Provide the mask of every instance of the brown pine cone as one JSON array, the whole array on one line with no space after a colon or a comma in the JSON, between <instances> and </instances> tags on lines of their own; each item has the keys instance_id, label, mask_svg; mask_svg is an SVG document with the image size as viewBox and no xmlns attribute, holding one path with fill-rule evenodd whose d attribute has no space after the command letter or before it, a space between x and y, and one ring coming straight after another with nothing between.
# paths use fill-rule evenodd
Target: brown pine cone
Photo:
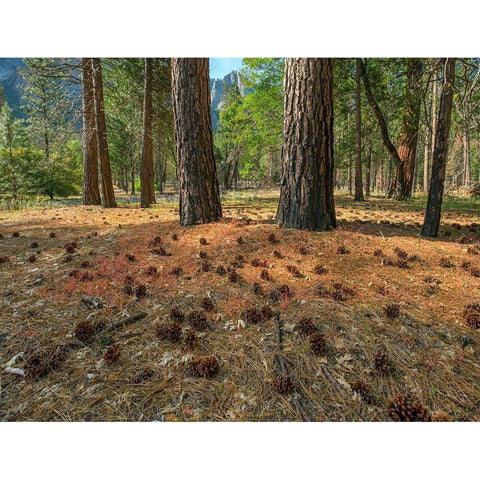
<instances>
[{"instance_id":1,"label":"brown pine cone","mask_svg":"<svg viewBox=\"0 0 480 480\"><path fill-rule=\"evenodd\" d=\"M378 350L375 355L373 361L375 370L383 374L387 374L391 373L391 362L389 357L386 351L384 350Z\"/></svg>"},{"instance_id":2,"label":"brown pine cone","mask_svg":"<svg viewBox=\"0 0 480 480\"><path fill-rule=\"evenodd\" d=\"M188 321L192 328L193 328L198 331L202 331L206 329L208 325L208 321L206 316L204 312L199 310L196 310L191 312L188 316Z\"/></svg>"},{"instance_id":3,"label":"brown pine cone","mask_svg":"<svg viewBox=\"0 0 480 480\"><path fill-rule=\"evenodd\" d=\"M290 378L286 375L279 375L275 377L274 377L272 381L272 385L275 390L279 393L283 395L287 395L293 392L294 388L294 385Z\"/></svg>"},{"instance_id":4,"label":"brown pine cone","mask_svg":"<svg viewBox=\"0 0 480 480\"><path fill-rule=\"evenodd\" d=\"M326 344L325 338L322 334L318 333L313 333L309 338L310 347L313 352L314 353L319 356L325 356Z\"/></svg>"},{"instance_id":5,"label":"brown pine cone","mask_svg":"<svg viewBox=\"0 0 480 480\"><path fill-rule=\"evenodd\" d=\"M213 356L199 357L193 359L190 365L191 370L193 374L199 377L207 378L212 376L216 374L219 369L219 365L218 361L216 357L212 355Z\"/></svg>"},{"instance_id":6,"label":"brown pine cone","mask_svg":"<svg viewBox=\"0 0 480 480\"><path fill-rule=\"evenodd\" d=\"M315 327L311 318L306 317L302 317L302 318L296 320L295 324L295 328L298 330L301 335L308 336L315 332Z\"/></svg>"},{"instance_id":7,"label":"brown pine cone","mask_svg":"<svg viewBox=\"0 0 480 480\"><path fill-rule=\"evenodd\" d=\"M182 332L182 328L176 321L166 322L165 321L157 324L155 330L156 336L163 340L175 343L179 342Z\"/></svg>"},{"instance_id":8,"label":"brown pine cone","mask_svg":"<svg viewBox=\"0 0 480 480\"><path fill-rule=\"evenodd\" d=\"M74 334L77 339L84 342L90 339L94 332L94 328L92 324L90 322L84 321L77 324Z\"/></svg>"},{"instance_id":9,"label":"brown pine cone","mask_svg":"<svg viewBox=\"0 0 480 480\"><path fill-rule=\"evenodd\" d=\"M464 309L463 314L463 318L466 325L473 329L477 329L480 328L480 303L469 303Z\"/></svg>"},{"instance_id":10,"label":"brown pine cone","mask_svg":"<svg viewBox=\"0 0 480 480\"><path fill-rule=\"evenodd\" d=\"M430 414L426 408L418 402L413 400L410 393L406 395L396 394L393 399L388 402L387 407L387 414L391 420L399 422L428 422L432 420Z\"/></svg>"},{"instance_id":11,"label":"brown pine cone","mask_svg":"<svg viewBox=\"0 0 480 480\"><path fill-rule=\"evenodd\" d=\"M122 348L120 344L110 346L105 353L104 358L107 365L113 365L111 364L117 363L120 357Z\"/></svg>"}]
</instances>

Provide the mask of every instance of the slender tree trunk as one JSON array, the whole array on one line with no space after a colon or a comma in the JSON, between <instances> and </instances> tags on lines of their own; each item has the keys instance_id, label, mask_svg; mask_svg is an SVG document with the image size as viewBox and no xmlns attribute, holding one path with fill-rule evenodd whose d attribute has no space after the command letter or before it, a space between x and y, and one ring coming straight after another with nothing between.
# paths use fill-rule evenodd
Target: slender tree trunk
<instances>
[{"instance_id":1,"label":"slender tree trunk","mask_svg":"<svg viewBox=\"0 0 480 480\"><path fill-rule=\"evenodd\" d=\"M285 60L284 93L284 107L281 193L276 218L276 223L283 226L297 229L323 231L336 227L336 223L333 190L333 71L331 59L313 58L290 58Z\"/></svg>"},{"instance_id":2,"label":"slender tree trunk","mask_svg":"<svg viewBox=\"0 0 480 480\"><path fill-rule=\"evenodd\" d=\"M135 185L135 168L134 163L132 158L131 162L130 181L130 193L133 197L134 196L136 192Z\"/></svg>"},{"instance_id":3,"label":"slender tree trunk","mask_svg":"<svg viewBox=\"0 0 480 480\"><path fill-rule=\"evenodd\" d=\"M424 158L423 184L423 190L426 195L428 192L428 173L430 160L431 142L431 135L429 129L427 128L426 130Z\"/></svg>"},{"instance_id":4,"label":"slender tree trunk","mask_svg":"<svg viewBox=\"0 0 480 480\"><path fill-rule=\"evenodd\" d=\"M403 182L398 182L397 196L402 199L411 197L412 192L417 146L418 140L422 85L421 82L423 74L423 62L419 59L406 59L407 64L406 83L404 95L404 107L402 117L402 125L398 153L402 162L401 166L403 170Z\"/></svg>"},{"instance_id":5,"label":"slender tree trunk","mask_svg":"<svg viewBox=\"0 0 480 480\"><path fill-rule=\"evenodd\" d=\"M103 205L107 208L113 208L117 207L113 188L107 137L104 103L103 86L101 60L98 58L92 58L93 72L94 93L95 103L96 125L100 164L103 199Z\"/></svg>"},{"instance_id":6,"label":"slender tree trunk","mask_svg":"<svg viewBox=\"0 0 480 480\"><path fill-rule=\"evenodd\" d=\"M418 126L421 98L421 77L423 70L423 63L417 59L407 59L407 78L404 97L404 108L402 116L402 130L398 151L390 138L387 123L373 95L369 79L362 61L360 59L359 66L365 88L365 92L368 102L373 110L379 124L383 141L386 148L395 164L396 173L392 176L387 193L389 197L395 195L400 199L410 197L412 184L418 133Z\"/></svg>"},{"instance_id":7,"label":"slender tree trunk","mask_svg":"<svg viewBox=\"0 0 480 480\"><path fill-rule=\"evenodd\" d=\"M91 58L82 58L82 108L83 120L82 139L83 161L83 201L84 205L101 205L101 199L99 187L98 168L98 144L95 120L95 110L93 80L93 71Z\"/></svg>"},{"instance_id":8,"label":"slender tree trunk","mask_svg":"<svg viewBox=\"0 0 480 480\"><path fill-rule=\"evenodd\" d=\"M219 220L222 216L218 181L214 153L212 126L210 113L209 66L209 58L173 58L172 63L172 97L175 127L175 135L180 194L180 224L184 226L215 221Z\"/></svg>"},{"instance_id":9,"label":"slender tree trunk","mask_svg":"<svg viewBox=\"0 0 480 480\"><path fill-rule=\"evenodd\" d=\"M152 88L153 58L145 58L144 89L143 127L143 145L141 171L141 207L148 208L151 204L155 202L154 175L153 152L153 136L152 113Z\"/></svg>"},{"instance_id":10,"label":"slender tree trunk","mask_svg":"<svg viewBox=\"0 0 480 480\"><path fill-rule=\"evenodd\" d=\"M364 201L363 191L362 168L362 141L361 118L361 65L360 67L361 59L357 57L356 62L356 113L355 117L356 121L356 149L355 172L355 192L354 201Z\"/></svg>"},{"instance_id":11,"label":"slender tree trunk","mask_svg":"<svg viewBox=\"0 0 480 480\"><path fill-rule=\"evenodd\" d=\"M422 236L427 237L437 237L440 223L446 168L446 162L451 121L451 114L453 99L453 91L455 75L455 59L450 58L445 60L445 65L443 83L440 99L440 105L434 143L434 150L432 166L432 172L426 212L422 232Z\"/></svg>"},{"instance_id":12,"label":"slender tree trunk","mask_svg":"<svg viewBox=\"0 0 480 480\"><path fill-rule=\"evenodd\" d=\"M462 137L463 149L463 186L469 186L471 182L471 171L470 148L470 141L468 127L465 127L463 133Z\"/></svg>"},{"instance_id":13,"label":"slender tree trunk","mask_svg":"<svg viewBox=\"0 0 480 480\"><path fill-rule=\"evenodd\" d=\"M365 177L366 177L365 182L365 194L368 198L370 196L371 182L371 167L372 151L372 147L370 143L368 151L366 168Z\"/></svg>"}]
</instances>

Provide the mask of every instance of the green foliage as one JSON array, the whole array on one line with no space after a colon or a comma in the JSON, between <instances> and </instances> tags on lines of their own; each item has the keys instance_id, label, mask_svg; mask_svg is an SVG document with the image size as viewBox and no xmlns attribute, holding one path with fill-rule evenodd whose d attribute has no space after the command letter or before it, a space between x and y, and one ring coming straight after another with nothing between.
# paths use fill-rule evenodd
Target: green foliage
<instances>
[{"instance_id":1,"label":"green foliage","mask_svg":"<svg viewBox=\"0 0 480 480\"><path fill-rule=\"evenodd\" d=\"M238 86L233 85L225 90L220 111L219 126L215 136L216 156L224 186L228 188L232 186L232 181L238 177L248 182L275 182L279 180L282 122L283 118L283 60L275 58L244 58L241 78L246 89L250 90L245 97L241 96Z\"/></svg>"}]
</instances>

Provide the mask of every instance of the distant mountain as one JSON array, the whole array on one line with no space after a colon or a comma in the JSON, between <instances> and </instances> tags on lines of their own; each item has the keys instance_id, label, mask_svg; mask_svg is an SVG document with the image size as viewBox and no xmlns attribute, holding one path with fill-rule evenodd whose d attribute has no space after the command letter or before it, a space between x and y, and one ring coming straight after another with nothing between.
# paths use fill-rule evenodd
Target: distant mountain
<instances>
[{"instance_id":1,"label":"distant mountain","mask_svg":"<svg viewBox=\"0 0 480 480\"><path fill-rule=\"evenodd\" d=\"M245 88L238 71L232 71L222 79L210 79L211 103L211 107L212 125L213 131L217 130L219 118L219 112L222 106L222 102L225 89L229 87L233 84L237 85L242 96L244 96L252 91L251 89Z\"/></svg>"},{"instance_id":2,"label":"distant mountain","mask_svg":"<svg viewBox=\"0 0 480 480\"><path fill-rule=\"evenodd\" d=\"M12 109L15 116L21 116L20 107L20 92L18 87L22 84L23 80L19 74L17 69L24 65L22 58L0 58L0 82L2 87L8 104Z\"/></svg>"},{"instance_id":3,"label":"distant mountain","mask_svg":"<svg viewBox=\"0 0 480 480\"><path fill-rule=\"evenodd\" d=\"M17 70L25 65L21 58L0 58L0 82L4 91L7 102L12 109L15 116L19 117L23 115L20 109L21 97L21 92L19 87L23 84L23 80ZM235 83L237 85L242 96L248 94L252 90L245 88L238 71L232 71L221 79L210 79L212 127L214 131L218 128L219 112L222 106L223 95L226 88Z\"/></svg>"}]
</instances>

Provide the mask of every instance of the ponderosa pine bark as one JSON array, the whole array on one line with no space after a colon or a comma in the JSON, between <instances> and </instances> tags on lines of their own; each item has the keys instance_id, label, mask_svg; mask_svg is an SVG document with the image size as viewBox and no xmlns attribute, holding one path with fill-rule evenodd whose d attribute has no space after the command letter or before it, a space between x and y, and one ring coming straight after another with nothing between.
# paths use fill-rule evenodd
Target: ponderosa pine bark
<instances>
[{"instance_id":1,"label":"ponderosa pine bark","mask_svg":"<svg viewBox=\"0 0 480 480\"><path fill-rule=\"evenodd\" d=\"M153 58L145 58L144 88L143 128L143 145L142 154L141 177L141 207L148 208L155 202L153 148L152 99L152 88L153 62Z\"/></svg>"},{"instance_id":2,"label":"ponderosa pine bark","mask_svg":"<svg viewBox=\"0 0 480 480\"><path fill-rule=\"evenodd\" d=\"M356 123L356 148L355 171L355 190L354 201L364 201L363 191L362 168L362 141L361 118L361 78L360 65L361 59L357 58L356 61L356 111L355 115Z\"/></svg>"},{"instance_id":3,"label":"ponderosa pine bark","mask_svg":"<svg viewBox=\"0 0 480 480\"><path fill-rule=\"evenodd\" d=\"M334 183L333 142L333 71L331 59L313 58L290 58L285 60L284 81L284 106L281 193L275 222L285 227L307 230L323 231L336 227L336 223L333 190Z\"/></svg>"},{"instance_id":4,"label":"ponderosa pine bark","mask_svg":"<svg viewBox=\"0 0 480 480\"><path fill-rule=\"evenodd\" d=\"M178 177L179 177L179 196L180 224L184 226L217 221L222 217L222 213L214 152L212 126L210 112L211 99L209 85L209 58L173 58L172 63L172 98L175 128L175 135Z\"/></svg>"},{"instance_id":5,"label":"ponderosa pine bark","mask_svg":"<svg viewBox=\"0 0 480 480\"><path fill-rule=\"evenodd\" d=\"M101 205L101 199L98 179L98 145L95 120L95 113L92 58L83 58L81 62L82 72L82 115L83 119L82 138L83 162L83 187L82 189L84 205Z\"/></svg>"},{"instance_id":6,"label":"ponderosa pine bark","mask_svg":"<svg viewBox=\"0 0 480 480\"><path fill-rule=\"evenodd\" d=\"M441 216L441 210L444 188L448 147L448 143L451 121L451 114L453 101L455 72L455 59L451 58L445 60L443 83L440 97L438 117L434 140L434 150L432 162L432 169L429 192L426 211L422 232L422 236L427 237L437 237Z\"/></svg>"},{"instance_id":7,"label":"ponderosa pine bark","mask_svg":"<svg viewBox=\"0 0 480 480\"><path fill-rule=\"evenodd\" d=\"M116 208L117 206L114 193L112 179L107 138L103 89L103 83L101 61L99 58L92 58L95 108L96 128L100 162L101 178L103 198L103 205L107 208Z\"/></svg>"}]
</instances>

